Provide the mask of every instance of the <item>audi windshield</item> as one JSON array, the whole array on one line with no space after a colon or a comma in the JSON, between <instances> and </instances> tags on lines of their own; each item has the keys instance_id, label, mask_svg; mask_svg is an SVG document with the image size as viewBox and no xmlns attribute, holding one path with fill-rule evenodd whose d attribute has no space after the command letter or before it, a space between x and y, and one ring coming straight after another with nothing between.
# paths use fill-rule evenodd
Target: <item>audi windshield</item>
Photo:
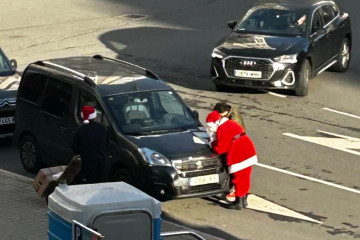
<instances>
[{"instance_id":1,"label":"audi windshield","mask_svg":"<svg viewBox=\"0 0 360 240\"><path fill-rule=\"evenodd\" d=\"M306 34L308 22L308 12L303 10L279 9L257 9L250 9L239 23L234 29L237 32L251 33L255 34L274 35L286 35L303 36Z\"/></svg>"}]
</instances>

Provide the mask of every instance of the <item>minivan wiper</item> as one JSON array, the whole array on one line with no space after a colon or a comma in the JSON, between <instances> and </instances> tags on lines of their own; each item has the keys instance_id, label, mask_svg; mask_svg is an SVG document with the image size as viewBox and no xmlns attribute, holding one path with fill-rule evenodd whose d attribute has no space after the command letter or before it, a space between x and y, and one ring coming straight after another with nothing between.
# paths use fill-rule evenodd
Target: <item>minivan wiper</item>
<instances>
[{"instance_id":1,"label":"minivan wiper","mask_svg":"<svg viewBox=\"0 0 360 240\"><path fill-rule=\"evenodd\" d=\"M151 134L160 134L164 133L177 132L182 132L183 130L179 128L175 129L171 129L155 130L151 131Z\"/></svg>"},{"instance_id":2,"label":"minivan wiper","mask_svg":"<svg viewBox=\"0 0 360 240\"><path fill-rule=\"evenodd\" d=\"M147 135L151 135L151 131L143 131L139 132L129 132L125 133L128 135L137 136Z\"/></svg>"},{"instance_id":3,"label":"minivan wiper","mask_svg":"<svg viewBox=\"0 0 360 240\"><path fill-rule=\"evenodd\" d=\"M147 131L131 132L126 132L127 135L138 136L150 135L155 134L163 134L173 132L182 132L183 130L179 128L180 129L169 129L157 130Z\"/></svg>"}]
</instances>

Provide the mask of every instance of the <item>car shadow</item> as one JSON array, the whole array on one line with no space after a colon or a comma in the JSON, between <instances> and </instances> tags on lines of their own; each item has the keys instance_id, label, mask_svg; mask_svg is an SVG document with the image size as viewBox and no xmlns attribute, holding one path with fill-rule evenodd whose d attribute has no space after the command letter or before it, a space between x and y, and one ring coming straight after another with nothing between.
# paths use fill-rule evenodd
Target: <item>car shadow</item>
<instances>
[{"instance_id":1,"label":"car shadow","mask_svg":"<svg viewBox=\"0 0 360 240\"><path fill-rule=\"evenodd\" d=\"M211 91L216 91L211 79L210 74L211 53L213 45L200 40L207 37L205 32L191 30L162 28L158 27L141 27L139 28L120 29L108 32L100 36L99 39L106 47L117 54L116 58L130 62L141 66L153 71L165 81L174 84L188 88Z\"/></svg>"}]
</instances>

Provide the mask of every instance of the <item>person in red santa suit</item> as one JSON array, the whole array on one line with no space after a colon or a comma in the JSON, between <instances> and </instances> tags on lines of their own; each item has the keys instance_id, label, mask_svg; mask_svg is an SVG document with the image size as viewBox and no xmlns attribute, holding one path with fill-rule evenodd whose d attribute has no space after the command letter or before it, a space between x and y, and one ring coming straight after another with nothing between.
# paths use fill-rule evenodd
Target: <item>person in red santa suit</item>
<instances>
[{"instance_id":1,"label":"person in red santa suit","mask_svg":"<svg viewBox=\"0 0 360 240\"><path fill-rule=\"evenodd\" d=\"M226 103L220 102L222 103L218 103L218 111L221 116L221 119L217 131L217 139L211 143L211 146L214 151L219 154L226 154L226 159L230 174L232 174L232 182L235 187L235 201L228 205L227 208L232 209L240 210L247 206L247 198L250 188L251 174L252 168L251 166L257 163L256 151L253 143L249 137L246 134L243 128L236 122L228 118L229 112L231 106Z\"/></svg>"}]
</instances>

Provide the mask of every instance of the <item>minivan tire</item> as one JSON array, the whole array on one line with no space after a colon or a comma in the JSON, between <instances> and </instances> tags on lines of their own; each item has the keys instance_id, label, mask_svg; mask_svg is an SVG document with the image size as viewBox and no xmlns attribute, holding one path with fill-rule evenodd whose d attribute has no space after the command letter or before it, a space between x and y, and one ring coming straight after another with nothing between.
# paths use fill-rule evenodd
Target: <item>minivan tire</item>
<instances>
[{"instance_id":1,"label":"minivan tire","mask_svg":"<svg viewBox=\"0 0 360 240\"><path fill-rule=\"evenodd\" d=\"M350 42L348 38L344 38L341 44L338 55L337 60L337 62L329 69L335 72L344 72L348 69L350 62L351 50L350 46Z\"/></svg>"},{"instance_id":2,"label":"minivan tire","mask_svg":"<svg viewBox=\"0 0 360 240\"><path fill-rule=\"evenodd\" d=\"M40 169L42 165L40 150L38 146L38 144L36 140L33 136L29 135L27 135L21 139L19 147L20 152L20 156L21 162L24 168L27 172L33 173L37 173Z\"/></svg>"},{"instance_id":3,"label":"minivan tire","mask_svg":"<svg viewBox=\"0 0 360 240\"><path fill-rule=\"evenodd\" d=\"M307 60L305 60L301 66L300 71L298 75L298 81L296 82L295 93L296 96L306 96L308 93L308 83L310 76L311 67L309 61Z\"/></svg>"}]
</instances>

